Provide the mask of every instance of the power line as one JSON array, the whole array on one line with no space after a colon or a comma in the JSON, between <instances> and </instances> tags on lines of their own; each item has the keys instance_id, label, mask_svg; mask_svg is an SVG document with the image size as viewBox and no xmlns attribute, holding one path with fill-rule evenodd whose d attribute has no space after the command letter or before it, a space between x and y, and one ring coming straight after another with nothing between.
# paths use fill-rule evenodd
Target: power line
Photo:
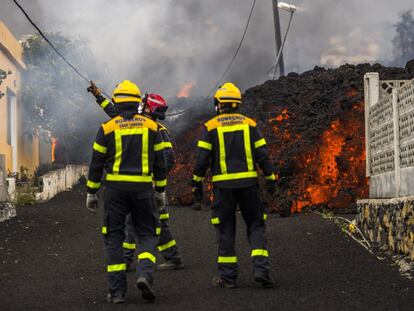
<instances>
[{"instance_id":1,"label":"power line","mask_svg":"<svg viewBox=\"0 0 414 311\"><path fill-rule=\"evenodd\" d=\"M219 87L222 81L225 77L231 68L241 48L245 38L251 19L257 0L253 0L249 15L247 21L242 37L238 46L230 62L226 68L220 79L218 81L207 97L210 97L215 90Z\"/></svg>"},{"instance_id":2,"label":"power line","mask_svg":"<svg viewBox=\"0 0 414 311\"><path fill-rule=\"evenodd\" d=\"M206 99L210 97L220 85L222 81L225 77L231 68L241 48L245 38L251 19L257 0L253 0L252 4L246 24L244 30L242 37L236 50L232 58L221 77L212 89L204 99L196 102L197 103L201 102ZM189 110L191 109L189 108L176 113L169 114L166 116L173 116L180 115L184 113Z\"/></svg>"},{"instance_id":3,"label":"power line","mask_svg":"<svg viewBox=\"0 0 414 311\"><path fill-rule=\"evenodd\" d=\"M50 46L55 52L58 56L60 56L63 61L80 77L87 82L90 83L91 80L89 79L83 74L73 65L66 58L54 45L43 32L30 17L23 7L19 4L17 0L12 0L16 5L22 12L30 23L38 32L41 36ZM102 92L104 95L110 98L111 97L103 92Z\"/></svg>"},{"instance_id":4,"label":"power line","mask_svg":"<svg viewBox=\"0 0 414 311\"><path fill-rule=\"evenodd\" d=\"M288 26L286 32L284 36L283 42L279 49L278 54L276 58L275 64L268 70L267 74L270 74L273 70L273 74L272 79L274 80L276 77L277 69L281 58L282 52L286 43L287 36L289 32L292 22L294 14L294 12L291 12L290 17L288 24Z\"/></svg>"},{"instance_id":5,"label":"power line","mask_svg":"<svg viewBox=\"0 0 414 311\"><path fill-rule=\"evenodd\" d=\"M16 5L22 12L30 23L39 33L42 37L50 46L55 52L77 75L87 82L90 83L91 80L89 79L83 74L70 62L67 59L54 45L43 32L30 17L24 9L17 0L12 0ZM243 34L238 46L230 62L226 68L224 72L214 87L211 91L206 97L206 98L210 97L213 93L219 86L222 81L228 73L237 57L240 50L242 46L248 29L250 24L251 19L257 0L253 0L252 4ZM185 112L186 110L180 112L171 114L169 116L179 115ZM102 93L110 99L110 96L103 92Z\"/></svg>"}]
</instances>

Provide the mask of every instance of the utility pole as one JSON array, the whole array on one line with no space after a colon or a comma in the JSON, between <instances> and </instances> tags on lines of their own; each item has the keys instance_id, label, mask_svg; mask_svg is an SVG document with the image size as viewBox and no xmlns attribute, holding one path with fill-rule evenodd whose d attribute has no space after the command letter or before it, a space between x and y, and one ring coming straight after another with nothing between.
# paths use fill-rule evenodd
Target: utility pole
<instances>
[{"instance_id":1,"label":"utility pole","mask_svg":"<svg viewBox=\"0 0 414 311\"><path fill-rule=\"evenodd\" d=\"M276 51L275 55L278 56L279 52L282 47L281 33L280 20L279 15L278 0L270 0L272 1L274 17L275 33L275 37ZM283 53L281 53L279 61L277 70L278 74L277 76L283 76L285 73L284 62Z\"/></svg>"}]
</instances>

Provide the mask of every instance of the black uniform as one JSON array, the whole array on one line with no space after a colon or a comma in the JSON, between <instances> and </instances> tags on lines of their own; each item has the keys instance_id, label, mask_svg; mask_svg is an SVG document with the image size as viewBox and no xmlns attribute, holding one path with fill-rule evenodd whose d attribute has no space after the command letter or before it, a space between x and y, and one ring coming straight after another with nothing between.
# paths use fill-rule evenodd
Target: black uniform
<instances>
[{"instance_id":1,"label":"black uniform","mask_svg":"<svg viewBox=\"0 0 414 311\"><path fill-rule=\"evenodd\" d=\"M126 280L126 266L122 247L125 237L124 229L126 216L131 213L132 221L138 236L139 253L137 269L139 277L143 277L152 283L154 267L156 260L156 249L159 239L155 230L159 226L158 215L154 204L153 189L153 182L158 192L165 192L167 170L162 138L158 125L150 119L137 114L135 105L128 103L122 103L118 116L103 124L99 130L93 148L93 152L87 184L88 193L96 193L99 189L104 170L106 171L105 183L106 187L104 213L104 225L102 231L106 248L107 268L110 292L113 296L124 295L127 289Z\"/></svg>"},{"instance_id":2,"label":"black uniform","mask_svg":"<svg viewBox=\"0 0 414 311\"><path fill-rule=\"evenodd\" d=\"M265 234L265 222L267 215L264 206L259 198L257 165L259 165L267 179L275 181L274 166L269 159L265 140L252 119L237 113L219 115L207 122L203 128L201 138L198 143L198 152L196 165L193 178L193 185L199 188L210 165L213 185L214 202L211 223L215 225L218 241L218 264L220 276L230 283L235 283L238 275L237 260L235 251L236 209L238 204L243 218L246 223L248 239L251 247L251 253L255 277L269 278L268 252L266 248Z\"/></svg>"},{"instance_id":3,"label":"black uniform","mask_svg":"<svg viewBox=\"0 0 414 311\"><path fill-rule=\"evenodd\" d=\"M168 208L159 211L159 218L161 227L156 229L160 237L158 248L164 258L169 261L180 262L183 260L182 259L174 238L168 225L168 221L170 216L168 212ZM133 262L136 248L136 236L130 215L128 215L126 220L125 239L123 245L125 257L128 265ZM167 128L159 122L157 122L162 137L164 153L165 153L167 169L168 173L172 169L175 164L175 158L172 143ZM97 100L98 103L103 109L108 116L112 118L118 115L117 106L113 105L110 101L101 96Z\"/></svg>"}]
</instances>

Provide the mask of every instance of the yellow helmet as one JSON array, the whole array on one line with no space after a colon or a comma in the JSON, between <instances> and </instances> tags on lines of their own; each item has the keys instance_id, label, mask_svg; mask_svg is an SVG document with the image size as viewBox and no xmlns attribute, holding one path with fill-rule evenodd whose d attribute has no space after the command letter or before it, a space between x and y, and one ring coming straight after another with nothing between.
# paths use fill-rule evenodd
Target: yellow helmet
<instances>
[{"instance_id":1,"label":"yellow helmet","mask_svg":"<svg viewBox=\"0 0 414 311\"><path fill-rule=\"evenodd\" d=\"M234 106L238 106L241 102L241 93L239 89L232 83L228 82L226 82L217 90L214 97L216 103L231 103L236 105Z\"/></svg>"},{"instance_id":2,"label":"yellow helmet","mask_svg":"<svg viewBox=\"0 0 414 311\"><path fill-rule=\"evenodd\" d=\"M140 103L142 101L141 96L141 92L138 86L130 81L128 80L124 80L124 81L117 85L113 92L112 101L117 104L119 103L130 102L136 102Z\"/></svg>"}]
</instances>

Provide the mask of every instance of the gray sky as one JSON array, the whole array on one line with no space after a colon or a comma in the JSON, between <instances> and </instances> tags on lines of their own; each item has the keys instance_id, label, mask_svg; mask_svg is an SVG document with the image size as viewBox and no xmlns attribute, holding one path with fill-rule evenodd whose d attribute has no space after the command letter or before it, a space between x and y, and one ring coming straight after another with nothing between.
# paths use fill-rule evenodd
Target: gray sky
<instances>
[{"instance_id":1,"label":"gray sky","mask_svg":"<svg viewBox=\"0 0 414 311\"><path fill-rule=\"evenodd\" d=\"M214 86L230 59L240 39L251 5L251 0L58 0L19 0L27 8L32 17L44 31L59 32L73 38L87 38L98 61L107 66L114 84L124 79L130 79L136 82L146 91L154 91L169 96L176 94L185 83L194 82L193 95L205 95ZM385 64L393 59L391 42L399 12L414 8L413 0L291 0L299 8L294 18L285 53L287 71L301 72L312 68L316 65L337 66L346 62L354 63L379 61ZM271 66L275 56L273 20L271 0L258 0L245 43L227 79L237 83L244 89L267 80L266 70ZM10 0L2 0L0 4L0 17L17 37L27 33L34 33L32 28ZM282 29L286 28L288 13L281 11Z\"/></svg>"}]
</instances>

